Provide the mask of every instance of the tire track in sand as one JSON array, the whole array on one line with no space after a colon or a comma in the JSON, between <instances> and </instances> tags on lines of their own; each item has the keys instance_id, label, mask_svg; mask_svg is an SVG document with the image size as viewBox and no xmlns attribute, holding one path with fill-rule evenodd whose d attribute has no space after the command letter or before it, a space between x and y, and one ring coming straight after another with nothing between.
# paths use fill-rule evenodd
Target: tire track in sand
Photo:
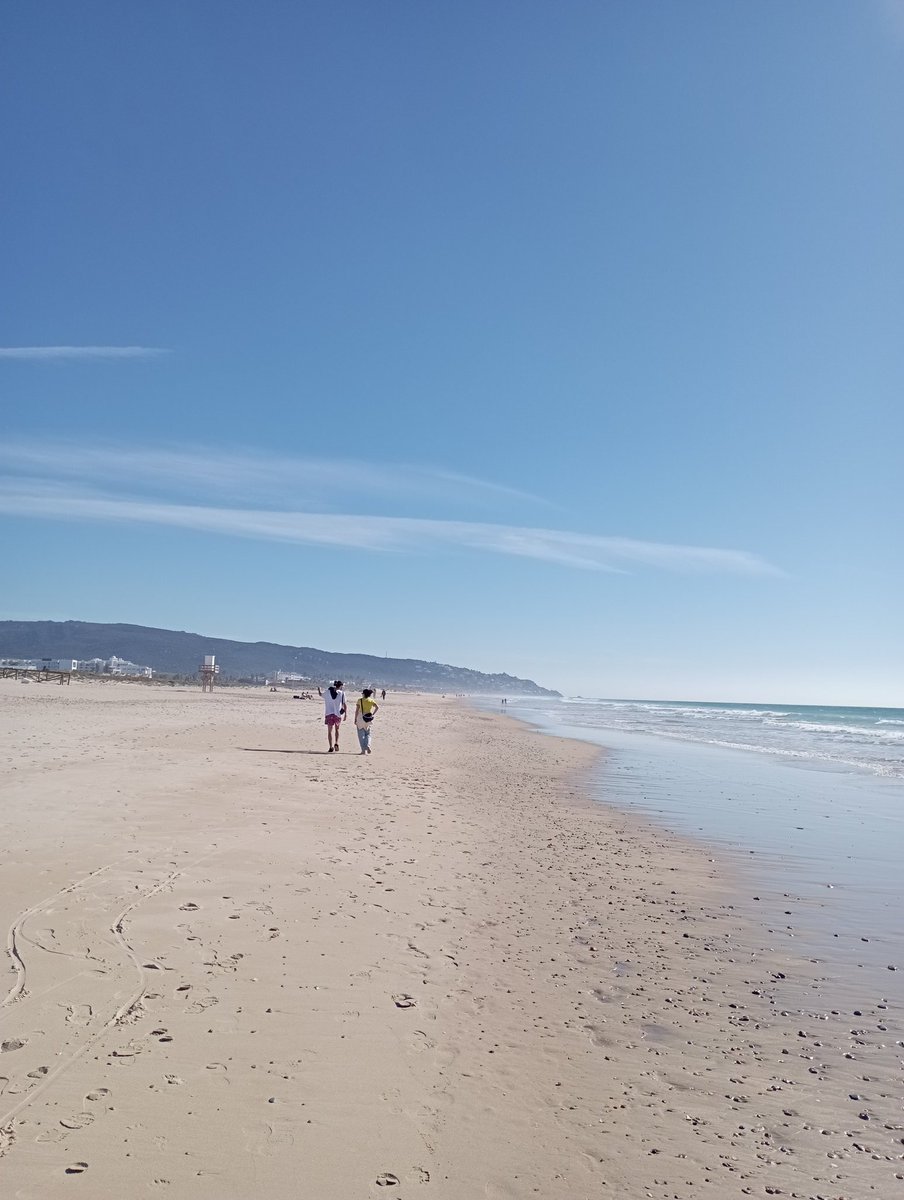
<instances>
[{"instance_id":1,"label":"tire track in sand","mask_svg":"<svg viewBox=\"0 0 904 1200\"><path fill-rule=\"evenodd\" d=\"M9 1134L12 1140L12 1121L48 1090L56 1080L93 1048L110 1029L122 1022L143 998L148 988L149 977L136 952L125 936L123 926L129 915L143 903L162 891L187 871L194 869L217 851L211 850L192 862L169 873L164 878L131 901L116 917L110 931L137 971L140 983L137 989L77 1050L50 1072L15 1105L0 1116L0 1157L3 1156L6 1140L2 1135ZM24 921L58 898L74 891L85 883L117 864L113 863L98 869L29 909L16 918L11 927L7 947L16 946L13 930L21 931ZM23 996L26 977L26 967L17 950L13 960L17 965L17 980L0 1007L11 1004Z\"/></svg>"},{"instance_id":2,"label":"tire track in sand","mask_svg":"<svg viewBox=\"0 0 904 1200\"><path fill-rule=\"evenodd\" d=\"M57 891L15 917L7 932L7 952L13 964L17 978L0 1004L1 1009L14 1003L26 994L27 968L20 949L20 942L26 939L23 930L25 922L62 897L73 893L85 884L117 865L116 861L99 868L71 884Z\"/></svg>"}]
</instances>

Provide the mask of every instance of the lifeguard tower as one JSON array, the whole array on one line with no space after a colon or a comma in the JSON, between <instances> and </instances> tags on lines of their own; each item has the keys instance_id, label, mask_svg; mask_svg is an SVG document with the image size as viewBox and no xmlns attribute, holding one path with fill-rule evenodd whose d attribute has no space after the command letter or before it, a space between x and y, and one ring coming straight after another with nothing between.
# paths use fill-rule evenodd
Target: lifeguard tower
<instances>
[{"instance_id":1,"label":"lifeguard tower","mask_svg":"<svg viewBox=\"0 0 904 1200\"><path fill-rule=\"evenodd\" d=\"M219 667L215 662L215 655L205 655L203 662L199 667L199 674L201 681L201 686L202 692L212 692L214 688L214 681L219 672Z\"/></svg>"}]
</instances>

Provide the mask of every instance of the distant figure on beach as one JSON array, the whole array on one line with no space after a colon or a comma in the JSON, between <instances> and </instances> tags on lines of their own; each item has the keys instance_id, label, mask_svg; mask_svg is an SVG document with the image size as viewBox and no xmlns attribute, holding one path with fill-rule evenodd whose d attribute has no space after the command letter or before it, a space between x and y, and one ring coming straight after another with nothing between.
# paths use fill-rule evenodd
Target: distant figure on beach
<instances>
[{"instance_id":1,"label":"distant figure on beach","mask_svg":"<svg viewBox=\"0 0 904 1200\"><path fill-rule=\"evenodd\" d=\"M355 715L354 719L362 754L371 754L371 741L372 723L379 706L373 698L373 689L365 688L356 704Z\"/></svg>"},{"instance_id":2,"label":"distant figure on beach","mask_svg":"<svg viewBox=\"0 0 904 1200\"><path fill-rule=\"evenodd\" d=\"M341 722L347 718L346 700L341 680L335 680L327 689L323 696L324 701L325 723L327 729L329 746L328 753L339 752L339 729Z\"/></svg>"},{"instance_id":3,"label":"distant figure on beach","mask_svg":"<svg viewBox=\"0 0 904 1200\"><path fill-rule=\"evenodd\" d=\"M381 690L381 700L385 701L386 695L386 690L385 688Z\"/></svg>"}]
</instances>

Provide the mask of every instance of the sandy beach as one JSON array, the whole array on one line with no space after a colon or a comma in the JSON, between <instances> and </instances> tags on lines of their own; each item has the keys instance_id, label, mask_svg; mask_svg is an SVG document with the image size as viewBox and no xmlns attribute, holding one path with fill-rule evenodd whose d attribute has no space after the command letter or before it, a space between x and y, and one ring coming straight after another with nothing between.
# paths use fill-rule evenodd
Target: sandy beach
<instances>
[{"instance_id":1,"label":"sandy beach","mask_svg":"<svg viewBox=\"0 0 904 1200\"><path fill-rule=\"evenodd\" d=\"M830 979L737 913L730 879L708 850L587 798L598 751L590 745L542 736L507 718L440 697L388 696L375 724L373 755L361 758L351 722L343 727L341 754L327 756L320 704L258 690L200 691L123 683L75 682L69 687L0 681L3 777L0 890L7 949L0 993L0 1188L18 1200L158 1194L178 1200L270 1199L599 1197L626 1200L779 1195L827 1200L904 1196L900 1013L875 994L854 1011L836 1006Z\"/></svg>"}]
</instances>

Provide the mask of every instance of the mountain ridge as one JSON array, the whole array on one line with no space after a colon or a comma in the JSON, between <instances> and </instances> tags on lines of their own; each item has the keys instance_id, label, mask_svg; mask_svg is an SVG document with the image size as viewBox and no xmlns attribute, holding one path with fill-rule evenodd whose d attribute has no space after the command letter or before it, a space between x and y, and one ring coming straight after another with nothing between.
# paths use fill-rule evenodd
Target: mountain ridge
<instances>
[{"instance_id":1,"label":"mountain ridge","mask_svg":"<svg viewBox=\"0 0 904 1200\"><path fill-rule=\"evenodd\" d=\"M436 691L559 696L555 690L544 688L532 680L417 659L400 659L265 642L245 642L193 633L132 624L73 621L6 621L0 621L0 657L87 659L115 655L165 674L194 675L205 654L215 654L223 677L232 679L274 675L278 671L296 673L316 683L339 677L350 683L371 683L377 686Z\"/></svg>"}]
</instances>

